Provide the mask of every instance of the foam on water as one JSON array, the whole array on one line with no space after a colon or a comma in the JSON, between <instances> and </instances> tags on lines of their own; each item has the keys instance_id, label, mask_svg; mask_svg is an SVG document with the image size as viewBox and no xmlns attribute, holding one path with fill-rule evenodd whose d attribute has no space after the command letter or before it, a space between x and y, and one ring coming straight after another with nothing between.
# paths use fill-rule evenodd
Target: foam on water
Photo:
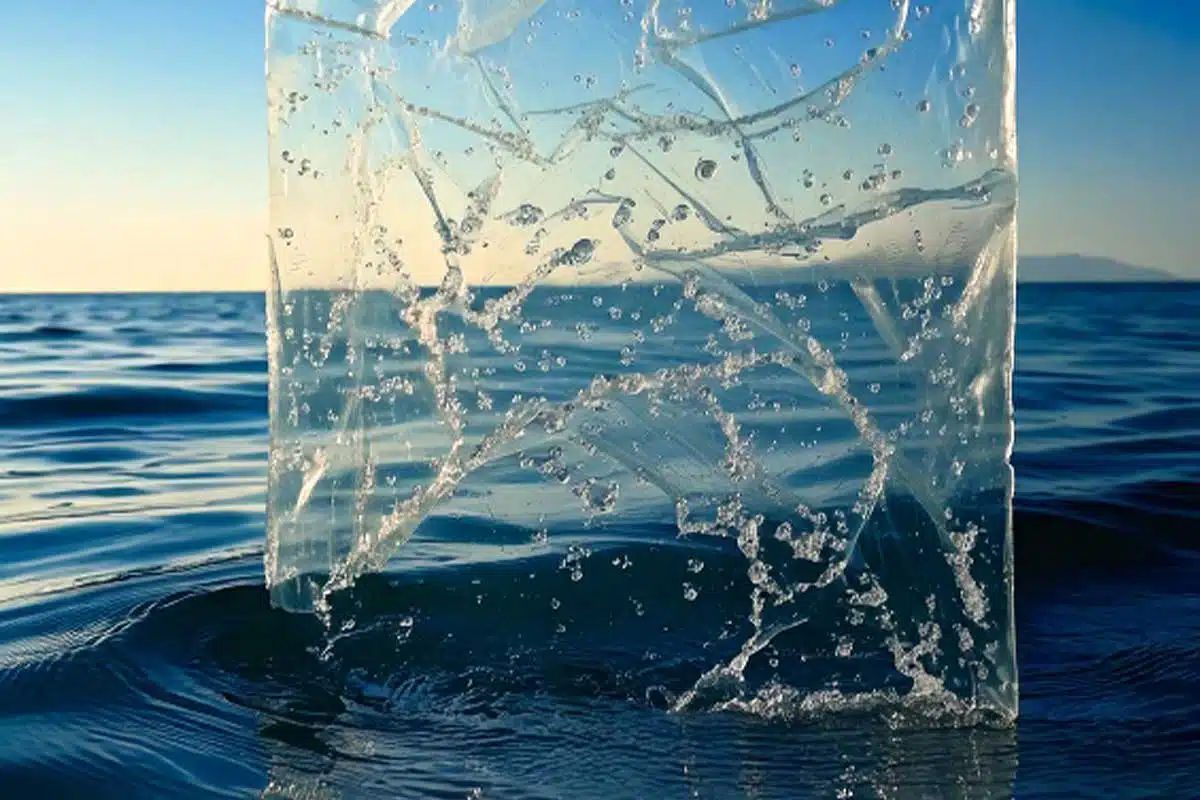
<instances>
[{"instance_id":1,"label":"foam on water","mask_svg":"<svg viewBox=\"0 0 1200 800\"><path fill-rule=\"evenodd\" d=\"M876 706L930 708L959 717L1016 715L1011 536L1011 386L1014 280L1015 149L1012 0L928 3L809 0L692 5L626 0L612 8L552 1L418 4L367 0L272 0L268 5L272 231L268 316L272 421L266 574L276 604L332 617L331 602L367 571L408 570L401 549L428 519L481 519L527 531L538 546L561 547L574 603L614 622L626 598L589 595L584 577L592 549L618 549L674 521L673 537L696 552L677 578L683 602L723 592L745 621L698 614L689 627L713 652L712 666L672 699L676 710L717 708L786 716ZM741 555L746 581L700 586L705 547Z\"/></svg>"}]
</instances>

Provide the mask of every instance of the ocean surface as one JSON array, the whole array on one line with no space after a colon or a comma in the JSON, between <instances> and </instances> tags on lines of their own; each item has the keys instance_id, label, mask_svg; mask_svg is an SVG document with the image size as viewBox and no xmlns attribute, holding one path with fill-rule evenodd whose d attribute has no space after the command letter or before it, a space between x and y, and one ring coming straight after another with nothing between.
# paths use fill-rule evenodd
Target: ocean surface
<instances>
[{"instance_id":1,"label":"ocean surface","mask_svg":"<svg viewBox=\"0 0 1200 800\"><path fill-rule=\"evenodd\" d=\"M261 295L0 296L0 798L200 797L663 798L667 797L1200 797L1200 284L1023 285L1019 292L1016 389L1016 608L1021 712L1016 727L925 724L878 707L831 715L810 707L784 720L741 713L668 713L663 696L696 666L673 657L672 636L639 629L601 655L587 650L521 651L545 620L524 598L550 593L535 586L485 601L513 603L511 626L497 632L477 587L521 560L463 559L418 581L386 576L363 580L341 601L354 611L332 635L314 617L273 610L262 581L268 400L263 301ZM589 589L606 591L600 569Z\"/></svg>"}]
</instances>

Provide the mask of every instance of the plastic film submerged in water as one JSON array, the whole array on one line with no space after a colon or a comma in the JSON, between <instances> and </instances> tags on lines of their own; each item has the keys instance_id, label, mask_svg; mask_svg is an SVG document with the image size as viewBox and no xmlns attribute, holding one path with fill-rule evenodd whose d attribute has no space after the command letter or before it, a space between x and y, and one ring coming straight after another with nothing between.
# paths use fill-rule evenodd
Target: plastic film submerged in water
<instances>
[{"instance_id":1,"label":"plastic film submerged in water","mask_svg":"<svg viewBox=\"0 0 1200 800\"><path fill-rule=\"evenodd\" d=\"M322 610L364 574L387 568L414 574L461 562L516 560L565 577L553 600L606 621L616 636L643 617L684 623L709 662L671 697L675 708L726 707L765 713L890 696L931 702L944 709L1016 714L1011 551L1011 379L1014 306L1015 156L1012 0L811 0L615 3L467 0L427 4L365 0L273 0L268 6L271 202L269 320L271 435L267 577L276 604ZM583 578L598 569L624 571L635 590ZM677 585L669 599L639 600L639 585Z\"/></svg>"}]
</instances>

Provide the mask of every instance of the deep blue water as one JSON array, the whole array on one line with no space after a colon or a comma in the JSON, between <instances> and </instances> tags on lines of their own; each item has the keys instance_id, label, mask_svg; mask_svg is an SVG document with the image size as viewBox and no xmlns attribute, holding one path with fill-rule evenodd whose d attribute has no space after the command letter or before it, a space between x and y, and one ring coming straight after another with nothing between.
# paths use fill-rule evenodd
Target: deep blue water
<instances>
[{"instance_id":1,"label":"deep blue water","mask_svg":"<svg viewBox=\"0 0 1200 800\"><path fill-rule=\"evenodd\" d=\"M1025 285L1019 293L1015 536L1021 712L1016 728L955 728L902 724L880 713L772 721L731 714L668 714L659 688L687 666L671 661L671 640L638 638L602 659L529 657L510 643L540 621L521 611L522 593L488 600L513 603L512 625L499 636L472 616L482 565L446 569L436 579L404 584L382 578L361 582L348 599L362 627L329 658L330 638L312 618L272 610L261 581L267 425L263 301L252 295L0 297L0 797L169 797L324 796L465 797L1190 797L1200 791L1200 285Z\"/></svg>"}]
</instances>

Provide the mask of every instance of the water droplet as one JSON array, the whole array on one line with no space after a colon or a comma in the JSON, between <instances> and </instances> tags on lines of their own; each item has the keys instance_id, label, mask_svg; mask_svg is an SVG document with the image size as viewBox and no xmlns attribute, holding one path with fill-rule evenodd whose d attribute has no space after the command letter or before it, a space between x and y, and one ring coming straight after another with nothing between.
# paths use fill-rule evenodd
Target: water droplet
<instances>
[{"instance_id":1,"label":"water droplet","mask_svg":"<svg viewBox=\"0 0 1200 800\"><path fill-rule=\"evenodd\" d=\"M928 112L931 108L931 102L927 99L922 99L917 103L916 108L918 112L923 113Z\"/></svg>"},{"instance_id":2,"label":"water droplet","mask_svg":"<svg viewBox=\"0 0 1200 800\"><path fill-rule=\"evenodd\" d=\"M790 67L791 74L795 77L799 77L801 70L800 65L793 63Z\"/></svg>"},{"instance_id":3,"label":"water droplet","mask_svg":"<svg viewBox=\"0 0 1200 800\"><path fill-rule=\"evenodd\" d=\"M523 203L513 212L506 216L506 221L513 225L525 227L536 224L541 221L544 215L543 210L537 206L527 203Z\"/></svg>"},{"instance_id":4,"label":"water droplet","mask_svg":"<svg viewBox=\"0 0 1200 800\"><path fill-rule=\"evenodd\" d=\"M888 143L884 143L879 146L878 151L879 155L884 156L891 155L892 151L892 146Z\"/></svg>"},{"instance_id":5,"label":"water droplet","mask_svg":"<svg viewBox=\"0 0 1200 800\"><path fill-rule=\"evenodd\" d=\"M617 209L614 213L612 221L612 227L618 228L630 222L632 218L632 208L636 206L635 202L629 199L625 199L620 202Z\"/></svg>"},{"instance_id":6,"label":"water droplet","mask_svg":"<svg viewBox=\"0 0 1200 800\"><path fill-rule=\"evenodd\" d=\"M614 179L616 174L614 168L609 168L604 174L604 178L610 181Z\"/></svg>"},{"instance_id":7,"label":"water droplet","mask_svg":"<svg viewBox=\"0 0 1200 800\"><path fill-rule=\"evenodd\" d=\"M825 206L829 206L832 202L832 198L830 194L825 193L820 196L820 200L821 204Z\"/></svg>"},{"instance_id":8,"label":"water droplet","mask_svg":"<svg viewBox=\"0 0 1200 800\"><path fill-rule=\"evenodd\" d=\"M581 238L561 257L561 263L577 266L587 263L592 259L595 251L595 242L588 238Z\"/></svg>"},{"instance_id":9,"label":"water droplet","mask_svg":"<svg viewBox=\"0 0 1200 800\"><path fill-rule=\"evenodd\" d=\"M695 174L698 179L705 180L711 179L715 173L717 168L717 163L710 159L702 158L697 163L695 169Z\"/></svg>"}]
</instances>

